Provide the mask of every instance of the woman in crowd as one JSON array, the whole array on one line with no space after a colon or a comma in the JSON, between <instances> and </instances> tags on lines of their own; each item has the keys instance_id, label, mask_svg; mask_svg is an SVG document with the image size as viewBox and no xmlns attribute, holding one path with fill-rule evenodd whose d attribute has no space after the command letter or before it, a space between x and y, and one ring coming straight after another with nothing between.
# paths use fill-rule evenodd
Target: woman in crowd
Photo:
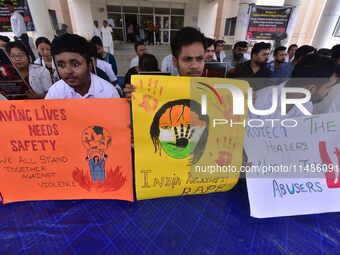
<instances>
[{"instance_id":1,"label":"woman in crowd","mask_svg":"<svg viewBox=\"0 0 340 255\"><path fill-rule=\"evenodd\" d=\"M13 63L25 81L33 89L26 92L28 98L33 99L43 99L45 96L48 90L52 84L52 82L49 71L45 67L35 64L31 64L29 58L29 54L24 45L17 41L9 42L6 46L6 50Z\"/></svg>"},{"instance_id":2,"label":"woman in crowd","mask_svg":"<svg viewBox=\"0 0 340 255\"><path fill-rule=\"evenodd\" d=\"M56 67L55 65L50 51L51 47L51 43L47 38L43 37L39 37L35 42L35 44L39 54L39 58L33 63L46 67L49 71L51 76L52 81L55 82L59 80L59 78Z\"/></svg>"}]
</instances>

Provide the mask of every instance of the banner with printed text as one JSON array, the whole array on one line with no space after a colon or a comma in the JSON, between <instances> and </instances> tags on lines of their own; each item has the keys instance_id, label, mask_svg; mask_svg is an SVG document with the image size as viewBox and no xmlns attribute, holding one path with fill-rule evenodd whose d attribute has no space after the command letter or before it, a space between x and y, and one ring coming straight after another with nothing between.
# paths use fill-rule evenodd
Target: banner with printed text
<instances>
[{"instance_id":1,"label":"banner with printed text","mask_svg":"<svg viewBox=\"0 0 340 255\"><path fill-rule=\"evenodd\" d=\"M340 137L339 133L340 121L339 113L316 115L296 118L297 127L287 127L275 125L269 125L261 127L246 127L245 149L252 166L247 171L247 186L252 216L259 218L285 216L310 214L340 211L340 205L339 201L340 193L339 164L340 160Z\"/></svg>"},{"instance_id":2,"label":"banner with printed text","mask_svg":"<svg viewBox=\"0 0 340 255\"><path fill-rule=\"evenodd\" d=\"M33 21L28 4L28 0L12 0L12 2L15 8L15 10L19 12L24 18L26 25L26 27L27 31L35 31L35 29ZM10 16L11 16L6 7L4 4L5 0L0 0L0 32L12 32L12 30L10 20Z\"/></svg>"},{"instance_id":3,"label":"banner with printed text","mask_svg":"<svg viewBox=\"0 0 340 255\"><path fill-rule=\"evenodd\" d=\"M213 78L200 78L134 75L131 82L137 87L132 100L133 112L135 157L135 175L137 200L141 199L210 193L230 190L237 183L239 176L238 170L234 173L213 171L220 167L232 165L239 168L242 163L242 152L244 137L244 127L240 126L231 127L227 124L233 121L243 121L247 115L240 115L236 116L232 114L232 97L229 89L220 89L224 86L234 86L242 93L246 94L248 86L247 82ZM203 107L202 100L202 95L207 104ZM206 113L201 112L205 109Z\"/></svg>"},{"instance_id":4,"label":"banner with printed text","mask_svg":"<svg viewBox=\"0 0 340 255\"><path fill-rule=\"evenodd\" d=\"M4 203L19 201L36 200L94 199L116 199L133 201L133 193L131 153L130 105L123 99L78 99L76 100L43 100L21 101L0 101L0 112L1 135L0 144L0 190Z\"/></svg>"},{"instance_id":5,"label":"banner with printed text","mask_svg":"<svg viewBox=\"0 0 340 255\"><path fill-rule=\"evenodd\" d=\"M247 34L247 40L276 40L275 35L281 35L286 32L289 20L293 9L289 7L264 6L252 5L251 10Z\"/></svg>"}]
</instances>

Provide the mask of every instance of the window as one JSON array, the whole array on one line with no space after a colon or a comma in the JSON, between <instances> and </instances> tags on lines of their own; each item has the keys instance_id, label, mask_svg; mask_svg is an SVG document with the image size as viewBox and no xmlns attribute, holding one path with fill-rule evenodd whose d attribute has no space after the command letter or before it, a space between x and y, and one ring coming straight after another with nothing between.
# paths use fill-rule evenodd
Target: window
<instances>
[{"instance_id":1,"label":"window","mask_svg":"<svg viewBox=\"0 0 340 255\"><path fill-rule=\"evenodd\" d=\"M121 10L121 6L107 6L107 11L110 12L119 12L120 14Z\"/></svg>"},{"instance_id":2,"label":"window","mask_svg":"<svg viewBox=\"0 0 340 255\"><path fill-rule=\"evenodd\" d=\"M340 16L339 18L333 33L334 37L340 37Z\"/></svg>"},{"instance_id":3,"label":"window","mask_svg":"<svg viewBox=\"0 0 340 255\"><path fill-rule=\"evenodd\" d=\"M57 31L58 29L58 22L56 14L56 11L54 10L50 10L50 9L48 10L51 23L54 30Z\"/></svg>"},{"instance_id":4,"label":"window","mask_svg":"<svg viewBox=\"0 0 340 255\"><path fill-rule=\"evenodd\" d=\"M184 9L181 9L171 8L171 14L174 15L184 15Z\"/></svg>"},{"instance_id":5,"label":"window","mask_svg":"<svg viewBox=\"0 0 340 255\"><path fill-rule=\"evenodd\" d=\"M140 13L154 14L153 13L153 7L140 7Z\"/></svg>"},{"instance_id":6,"label":"window","mask_svg":"<svg viewBox=\"0 0 340 255\"><path fill-rule=\"evenodd\" d=\"M126 13L138 13L138 6L123 6L123 12Z\"/></svg>"},{"instance_id":7,"label":"window","mask_svg":"<svg viewBox=\"0 0 340 255\"><path fill-rule=\"evenodd\" d=\"M232 17L234 18L230 18L226 19L225 30L225 31L224 35L227 36L234 36L235 32L236 23L237 19L237 17Z\"/></svg>"},{"instance_id":8,"label":"window","mask_svg":"<svg viewBox=\"0 0 340 255\"><path fill-rule=\"evenodd\" d=\"M171 16L171 28L174 29L181 29L184 25L184 17L182 16Z\"/></svg>"},{"instance_id":9,"label":"window","mask_svg":"<svg viewBox=\"0 0 340 255\"><path fill-rule=\"evenodd\" d=\"M170 14L170 9L168 8L155 8L155 13L158 14Z\"/></svg>"}]
</instances>

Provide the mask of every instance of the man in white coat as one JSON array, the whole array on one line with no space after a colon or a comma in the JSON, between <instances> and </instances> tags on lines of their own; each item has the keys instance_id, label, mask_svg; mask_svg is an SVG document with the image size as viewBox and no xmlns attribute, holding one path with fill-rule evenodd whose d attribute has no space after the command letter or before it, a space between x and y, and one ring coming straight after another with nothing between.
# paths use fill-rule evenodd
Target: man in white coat
<instances>
[{"instance_id":1,"label":"man in white coat","mask_svg":"<svg viewBox=\"0 0 340 255\"><path fill-rule=\"evenodd\" d=\"M102 39L101 30L99 27L98 21L96 20L95 19L94 24L92 36L93 38L93 36L97 36Z\"/></svg>"},{"instance_id":2,"label":"man in white coat","mask_svg":"<svg viewBox=\"0 0 340 255\"><path fill-rule=\"evenodd\" d=\"M104 20L103 23L103 27L101 28L102 38L103 45L104 51L109 52L114 55L114 48L112 34L112 29L108 24L106 20Z\"/></svg>"}]
</instances>

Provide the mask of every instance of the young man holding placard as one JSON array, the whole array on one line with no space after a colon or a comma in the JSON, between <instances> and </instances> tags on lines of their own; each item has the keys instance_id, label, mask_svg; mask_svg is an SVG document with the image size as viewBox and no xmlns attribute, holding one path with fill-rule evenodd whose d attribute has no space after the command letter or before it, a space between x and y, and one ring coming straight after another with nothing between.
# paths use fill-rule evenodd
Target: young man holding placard
<instances>
[{"instance_id":1,"label":"young man holding placard","mask_svg":"<svg viewBox=\"0 0 340 255\"><path fill-rule=\"evenodd\" d=\"M179 76L201 77L203 73L205 62L204 60L207 47L206 46L206 40L203 34L196 29L191 27L184 27L179 31L173 39L171 43L171 49L173 57L173 61L174 67L178 68ZM124 90L125 95L130 102L131 98L131 93L135 91L135 86L130 84L126 84Z\"/></svg>"},{"instance_id":2,"label":"young man holding placard","mask_svg":"<svg viewBox=\"0 0 340 255\"><path fill-rule=\"evenodd\" d=\"M93 66L91 59L90 52L86 39L80 36L72 34L65 34L53 40L51 48L51 52L54 58L58 72L62 80L55 83L49 90L45 98L46 99L56 99L79 98L120 98L119 94L114 86L108 82L91 73Z\"/></svg>"}]
</instances>

